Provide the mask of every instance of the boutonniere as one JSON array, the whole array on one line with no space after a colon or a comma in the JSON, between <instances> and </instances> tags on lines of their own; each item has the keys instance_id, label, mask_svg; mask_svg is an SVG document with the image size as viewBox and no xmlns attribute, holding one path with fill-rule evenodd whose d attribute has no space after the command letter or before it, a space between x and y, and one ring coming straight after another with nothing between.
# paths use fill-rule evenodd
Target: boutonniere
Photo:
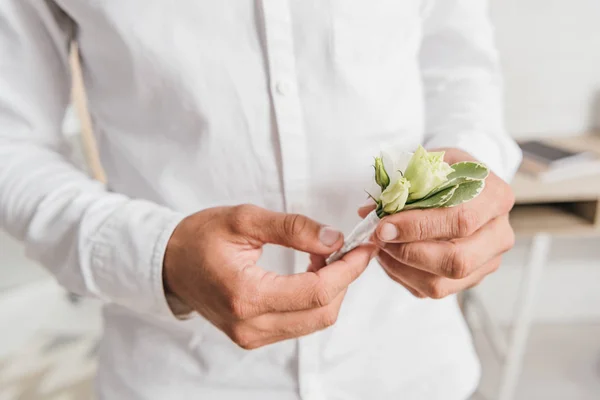
<instances>
[{"instance_id":1,"label":"boutonniere","mask_svg":"<svg viewBox=\"0 0 600 400\"><path fill-rule=\"evenodd\" d=\"M468 161L460 162L450 165L444 161L444 152L428 152L420 145L414 154L404 153L395 156L382 151L379 157L374 158L374 177L377 187L377 193L367 192L373 200L377 208L359 223L347 237L342 248L328 258L327 263L331 263L340 259L347 253L366 241L371 237L380 221L385 216L408 210L447 207L453 207L469 201L478 196L485 187L485 180L489 174L489 170L484 164Z\"/></svg>"}]
</instances>

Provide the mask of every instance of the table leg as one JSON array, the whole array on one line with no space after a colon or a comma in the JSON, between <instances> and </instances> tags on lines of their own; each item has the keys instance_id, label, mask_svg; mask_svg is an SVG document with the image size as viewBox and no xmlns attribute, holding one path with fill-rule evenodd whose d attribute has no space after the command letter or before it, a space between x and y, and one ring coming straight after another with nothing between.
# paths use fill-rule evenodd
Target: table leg
<instances>
[{"instance_id":1,"label":"table leg","mask_svg":"<svg viewBox=\"0 0 600 400\"><path fill-rule=\"evenodd\" d=\"M533 237L528 258L520 284L518 296L515 306L515 316L513 325L510 332L510 336L499 390L499 400L509 400L513 399L519 377L526 348L526 344L532 321L536 294L542 275L543 269L546 263L550 248L551 236L541 232Z\"/></svg>"}]
</instances>

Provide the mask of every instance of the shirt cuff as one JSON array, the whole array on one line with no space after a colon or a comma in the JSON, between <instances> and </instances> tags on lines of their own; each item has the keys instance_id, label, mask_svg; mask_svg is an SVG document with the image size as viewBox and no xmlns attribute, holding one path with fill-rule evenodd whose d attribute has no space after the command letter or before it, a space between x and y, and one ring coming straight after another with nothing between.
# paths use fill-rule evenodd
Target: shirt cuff
<instances>
[{"instance_id":1,"label":"shirt cuff","mask_svg":"<svg viewBox=\"0 0 600 400\"><path fill-rule=\"evenodd\" d=\"M494 173L507 182L512 180L522 160L522 154L520 148L513 139L507 136L491 136L479 134L466 134L446 135L435 136L424 143L426 148L456 148L464 151L470 154L479 161L487 165Z\"/></svg>"},{"instance_id":2,"label":"shirt cuff","mask_svg":"<svg viewBox=\"0 0 600 400\"><path fill-rule=\"evenodd\" d=\"M145 200L129 200L113 211L96 232L89 237L89 263L82 263L86 285L99 297L106 301L115 303L141 313L176 319L168 304L163 287L163 262L167 244L175 228L185 216Z\"/></svg>"}]
</instances>

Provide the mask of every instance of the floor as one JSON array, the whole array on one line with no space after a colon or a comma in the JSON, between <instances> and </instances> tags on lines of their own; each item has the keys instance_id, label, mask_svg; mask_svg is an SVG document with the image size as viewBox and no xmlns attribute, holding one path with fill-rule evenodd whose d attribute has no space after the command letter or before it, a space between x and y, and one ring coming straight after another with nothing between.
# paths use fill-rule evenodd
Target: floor
<instances>
[{"instance_id":1,"label":"floor","mask_svg":"<svg viewBox=\"0 0 600 400\"><path fill-rule=\"evenodd\" d=\"M93 376L96 368L96 349L101 330L100 307L99 302L72 298L51 279L46 279L0 292L0 342L0 400L82 400L91 398Z\"/></svg>"},{"instance_id":2,"label":"floor","mask_svg":"<svg viewBox=\"0 0 600 400\"><path fill-rule=\"evenodd\" d=\"M90 300L71 301L66 293L51 280L45 279L18 288L0 292L0 326L12 328L0 330L0 400L81 400L90 398L92 389L91 381L95 368L95 351L101 328L98 303ZM522 377L516 399L523 400L600 400L600 323L581 325L539 325L534 328L530 340ZM497 382L498 366L483 336L476 330L475 340L482 359L484 374L479 392L472 400L492 400Z\"/></svg>"},{"instance_id":3,"label":"floor","mask_svg":"<svg viewBox=\"0 0 600 400\"><path fill-rule=\"evenodd\" d=\"M596 324L568 325L536 325L530 335L522 373L516 396L517 400L600 400L600 323ZM484 336L480 331L475 331L475 341L483 366L484 372L478 393L473 400L493 400L500 371L499 364L493 354Z\"/></svg>"}]
</instances>

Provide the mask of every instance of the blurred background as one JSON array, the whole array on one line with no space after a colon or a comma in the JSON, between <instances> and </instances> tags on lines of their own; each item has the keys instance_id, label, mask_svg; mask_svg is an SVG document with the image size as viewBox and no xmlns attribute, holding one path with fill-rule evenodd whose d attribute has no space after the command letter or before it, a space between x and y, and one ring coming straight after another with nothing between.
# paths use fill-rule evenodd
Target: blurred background
<instances>
[{"instance_id":1,"label":"blurred background","mask_svg":"<svg viewBox=\"0 0 600 400\"><path fill-rule=\"evenodd\" d=\"M548 182L520 172L514 184L518 204L512 217L518 236L517 246L508 255L502 268L478 287L462 297L463 308L473 332L482 361L484 374L476 399L600 399L600 227L600 174L577 177L565 188L564 182ZM492 17L496 24L498 44L502 55L506 86L506 112L508 129L518 140L537 139L573 150L600 150L600 136L594 134L600 127L600 0L492 0ZM41 267L27 260L22 245L0 232L0 400L31 399L85 399L90 397L91 379L94 372L96 344L101 330L100 306L97 301L78 298L65 293ZM80 88L74 87L74 104L65 117L64 132L72 144L74 161L101 178L92 152L85 115Z\"/></svg>"}]
</instances>

